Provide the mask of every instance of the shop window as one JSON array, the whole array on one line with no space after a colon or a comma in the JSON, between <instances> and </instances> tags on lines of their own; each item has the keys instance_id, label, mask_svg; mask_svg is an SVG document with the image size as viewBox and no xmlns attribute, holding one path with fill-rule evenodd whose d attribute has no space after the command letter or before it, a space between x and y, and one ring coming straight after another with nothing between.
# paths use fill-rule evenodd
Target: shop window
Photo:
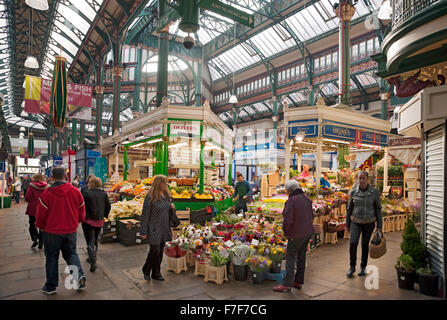
<instances>
[{"instance_id":1,"label":"shop window","mask_svg":"<svg viewBox=\"0 0 447 320\"><path fill-rule=\"evenodd\" d=\"M378 37L376 37L374 43L375 41L375 52L379 52L380 50L380 46Z\"/></svg>"},{"instance_id":2,"label":"shop window","mask_svg":"<svg viewBox=\"0 0 447 320\"><path fill-rule=\"evenodd\" d=\"M332 53L332 62L333 66L337 66L338 64L338 52L336 51Z\"/></svg>"},{"instance_id":3,"label":"shop window","mask_svg":"<svg viewBox=\"0 0 447 320\"><path fill-rule=\"evenodd\" d=\"M299 68L301 67L297 66L296 65L295 71L295 75L297 78L300 74L300 69Z\"/></svg>"},{"instance_id":4,"label":"shop window","mask_svg":"<svg viewBox=\"0 0 447 320\"><path fill-rule=\"evenodd\" d=\"M357 60L358 58L358 53L359 55L358 48L358 44L356 44L351 47L351 60Z\"/></svg>"},{"instance_id":5,"label":"shop window","mask_svg":"<svg viewBox=\"0 0 447 320\"><path fill-rule=\"evenodd\" d=\"M304 76L305 72L305 67L303 63L301 66L300 64L300 75L303 76Z\"/></svg>"},{"instance_id":6,"label":"shop window","mask_svg":"<svg viewBox=\"0 0 447 320\"><path fill-rule=\"evenodd\" d=\"M321 56L323 57L320 57L320 67L321 69L325 69L326 67L326 65L325 56Z\"/></svg>"},{"instance_id":7,"label":"shop window","mask_svg":"<svg viewBox=\"0 0 447 320\"><path fill-rule=\"evenodd\" d=\"M332 65L332 60L331 62L332 58L332 56L333 55L330 54L326 55L326 68L330 68Z\"/></svg>"},{"instance_id":8,"label":"shop window","mask_svg":"<svg viewBox=\"0 0 447 320\"><path fill-rule=\"evenodd\" d=\"M367 56L366 55L366 42L361 42L359 45L359 54L360 58Z\"/></svg>"},{"instance_id":9,"label":"shop window","mask_svg":"<svg viewBox=\"0 0 447 320\"><path fill-rule=\"evenodd\" d=\"M291 70L289 69L287 69L286 76L287 79L290 79L291 77Z\"/></svg>"},{"instance_id":10,"label":"shop window","mask_svg":"<svg viewBox=\"0 0 447 320\"><path fill-rule=\"evenodd\" d=\"M374 39L370 39L367 41L367 45L368 55L372 55L375 51L374 46Z\"/></svg>"},{"instance_id":11,"label":"shop window","mask_svg":"<svg viewBox=\"0 0 447 320\"><path fill-rule=\"evenodd\" d=\"M282 81L282 75L280 72L278 75L278 81Z\"/></svg>"},{"instance_id":12,"label":"shop window","mask_svg":"<svg viewBox=\"0 0 447 320\"><path fill-rule=\"evenodd\" d=\"M286 79L286 71L284 71L286 70L282 71L282 80L285 81Z\"/></svg>"},{"instance_id":13,"label":"shop window","mask_svg":"<svg viewBox=\"0 0 447 320\"><path fill-rule=\"evenodd\" d=\"M319 61L320 63L319 59L314 59L314 67L315 71L318 71L320 69L320 65Z\"/></svg>"}]
</instances>

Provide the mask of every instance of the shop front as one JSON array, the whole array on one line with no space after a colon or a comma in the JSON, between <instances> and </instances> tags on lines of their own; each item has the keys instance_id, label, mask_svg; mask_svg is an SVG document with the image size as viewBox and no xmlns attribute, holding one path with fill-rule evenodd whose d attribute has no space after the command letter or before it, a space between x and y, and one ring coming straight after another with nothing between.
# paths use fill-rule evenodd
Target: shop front
<instances>
[{"instance_id":1,"label":"shop front","mask_svg":"<svg viewBox=\"0 0 447 320\"><path fill-rule=\"evenodd\" d=\"M95 174L95 169L96 159L101 156L100 152L86 149L82 149L76 152L76 175L80 176L82 182L85 182L88 176Z\"/></svg>"}]
</instances>

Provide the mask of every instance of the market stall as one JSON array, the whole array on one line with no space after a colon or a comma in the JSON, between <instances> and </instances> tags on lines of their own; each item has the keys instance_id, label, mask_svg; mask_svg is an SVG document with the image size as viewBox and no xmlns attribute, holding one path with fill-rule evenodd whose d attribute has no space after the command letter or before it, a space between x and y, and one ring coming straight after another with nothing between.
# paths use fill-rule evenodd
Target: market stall
<instances>
[{"instance_id":1,"label":"market stall","mask_svg":"<svg viewBox=\"0 0 447 320\"><path fill-rule=\"evenodd\" d=\"M233 135L231 130L211 111L208 104L198 107L171 106L165 103L159 108L124 125L121 134L101 140L100 149L103 155L109 155L109 164L116 166L120 172L120 179L123 183L131 181L139 182L138 187L143 188L151 183L140 183L158 174L163 174L169 177L171 191L177 210L183 210L187 208L194 210L200 209L212 204L221 209L233 204L229 198L227 182L231 181L231 172ZM141 175L141 167L145 167L146 176Z\"/></svg>"},{"instance_id":2,"label":"market stall","mask_svg":"<svg viewBox=\"0 0 447 320\"><path fill-rule=\"evenodd\" d=\"M336 107L327 107L323 105L295 108L284 108L284 123L283 125L286 130L286 177L290 177L290 164L291 154L298 154L298 167L301 168L302 155L312 153L316 154L315 161L316 162L315 171L312 175L315 182L319 181L322 170L322 156L324 152L339 152L340 149L349 149L349 152L353 153L359 150L369 150L374 151L383 150L386 156L388 152L390 125L387 121L371 117L366 115L341 108ZM387 185L386 174L384 184ZM316 183L317 189L319 189L319 183Z\"/></svg>"}]
</instances>

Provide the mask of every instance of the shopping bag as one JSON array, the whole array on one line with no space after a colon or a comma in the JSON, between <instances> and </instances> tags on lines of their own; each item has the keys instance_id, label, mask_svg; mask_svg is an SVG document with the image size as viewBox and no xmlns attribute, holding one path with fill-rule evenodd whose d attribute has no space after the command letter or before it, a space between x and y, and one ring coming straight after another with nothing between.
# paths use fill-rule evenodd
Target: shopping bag
<instances>
[{"instance_id":1,"label":"shopping bag","mask_svg":"<svg viewBox=\"0 0 447 320\"><path fill-rule=\"evenodd\" d=\"M375 231L373 234L370 244L369 253L371 258L376 259L381 258L386 252L386 240L383 234L379 231Z\"/></svg>"}]
</instances>

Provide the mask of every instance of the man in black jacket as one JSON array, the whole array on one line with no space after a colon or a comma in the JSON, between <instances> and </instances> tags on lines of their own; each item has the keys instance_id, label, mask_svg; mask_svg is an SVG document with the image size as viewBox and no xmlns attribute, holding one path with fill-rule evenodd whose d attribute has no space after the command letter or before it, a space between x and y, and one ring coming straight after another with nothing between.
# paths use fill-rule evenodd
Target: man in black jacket
<instances>
[{"instance_id":1,"label":"man in black jacket","mask_svg":"<svg viewBox=\"0 0 447 320\"><path fill-rule=\"evenodd\" d=\"M107 195L104 191L100 189L101 185L101 179L94 176L89 177L88 189L85 189L81 192L84 198L85 203L86 215L85 221L82 224L84 235L86 240L88 253L89 257L86 261L91 265L90 269L91 273L95 271L97 267L96 260L96 254L98 247L98 236L104 224L104 218L108 216L111 209L111 205Z\"/></svg>"}]
</instances>

